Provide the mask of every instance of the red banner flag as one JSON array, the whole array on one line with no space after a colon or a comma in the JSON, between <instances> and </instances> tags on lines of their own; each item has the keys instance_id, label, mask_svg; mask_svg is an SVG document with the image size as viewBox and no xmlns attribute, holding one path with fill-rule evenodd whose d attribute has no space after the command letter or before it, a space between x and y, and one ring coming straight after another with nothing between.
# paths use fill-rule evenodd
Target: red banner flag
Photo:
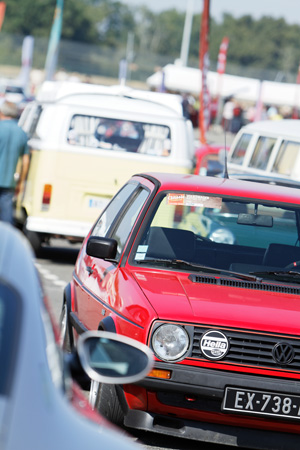
<instances>
[{"instance_id":1,"label":"red banner flag","mask_svg":"<svg viewBox=\"0 0 300 450\"><path fill-rule=\"evenodd\" d=\"M218 78L218 82L217 93L213 103L217 104L216 121L219 125L221 122L221 116L222 102L221 95L222 89L223 75L225 72L227 57L227 51L229 43L229 39L228 37L224 37L221 43L219 51L217 68Z\"/></svg>"},{"instance_id":2,"label":"red banner flag","mask_svg":"<svg viewBox=\"0 0 300 450\"><path fill-rule=\"evenodd\" d=\"M292 114L292 118L295 119L299 119L299 110L298 106L299 96L299 86L298 86L300 83L300 65L299 63L298 70L296 81L295 98L295 103Z\"/></svg>"},{"instance_id":3,"label":"red banner flag","mask_svg":"<svg viewBox=\"0 0 300 450\"><path fill-rule=\"evenodd\" d=\"M296 81L297 84L300 84L300 65L299 63L298 70Z\"/></svg>"},{"instance_id":4,"label":"red banner flag","mask_svg":"<svg viewBox=\"0 0 300 450\"><path fill-rule=\"evenodd\" d=\"M204 4L202 16L202 21L200 37L199 56L199 67L201 72L201 76L202 80L201 85L200 100L199 121L200 139L201 143L206 144L206 132L209 126L210 120L210 98L207 81L207 77L209 68L209 14L210 0L203 0Z\"/></svg>"},{"instance_id":5,"label":"red banner flag","mask_svg":"<svg viewBox=\"0 0 300 450\"><path fill-rule=\"evenodd\" d=\"M0 2L0 30L1 30L5 15L6 5L6 3L4 2Z\"/></svg>"},{"instance_id":6,"label":"red banner flag","mask_svg":"<svg viewBox=\"0 0 300 450\"><path fill-rule=\"evenodd\" d=\"M225 73L226 64L227 56L227 51L229 43L229 39L228 37L224 37L222 41L220 46L218 58L217 71L220 75Z\"/></svg>"}]
</instances>

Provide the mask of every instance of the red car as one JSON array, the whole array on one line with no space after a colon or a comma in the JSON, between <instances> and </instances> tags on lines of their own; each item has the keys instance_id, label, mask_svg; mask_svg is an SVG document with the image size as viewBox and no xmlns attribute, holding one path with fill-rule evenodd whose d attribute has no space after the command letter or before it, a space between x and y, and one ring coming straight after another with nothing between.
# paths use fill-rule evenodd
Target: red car
<instances>
[{"instance_id":1,"label":"red car","mask_svg":"<svg viewBox=\"0 0 300 450\"><path fill-rule=\"evenodd\" d=\"M246 181L193 175L145 173L133 176L115 196L96 222L83 244L78 256L72 280L64 292L63 313L65 326L64 343L75 346L78 335L87 330L105 330L128 336L148 345L156 355L154 369L143 381L118 388L92 383L90 393L91 404L110 420L130 427L203 441L259 449L298 449L300 439L300 197L298 189Z\"/></svg>"},{"instance_id":2,"label":"red car","mask_svg":"<svg viewBox=\"0 0 300 450\"><path fill-rule=\"evenodd\" d=\"M223 145L217 144L203 144L196 148L195 153L195 168L194 173L198 175L204 175L213 176L218 175L223 172L224 168L225 150L229 151L229 147Z\"/></svg>"}]
</instances>

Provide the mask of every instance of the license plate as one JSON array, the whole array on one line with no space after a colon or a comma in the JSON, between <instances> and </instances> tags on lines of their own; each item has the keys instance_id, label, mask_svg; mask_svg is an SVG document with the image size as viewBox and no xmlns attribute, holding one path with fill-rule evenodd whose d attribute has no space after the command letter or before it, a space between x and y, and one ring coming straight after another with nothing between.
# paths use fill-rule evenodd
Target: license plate
<instances>
[{"instance_id":1,"label":"license plate","mask_svg":"<svg viewBox=\"0 0 300 450\"><path fill-rule=\"evenodd\" d=\"M88 199L88 207L90 208L94 208L102 210L108 203L108 199L102 198L92 198L92 197Z\"/></svg>"},{"instance_id":2,"label":"license plate","mask_svg":"<svg viewBox=\"0 0 300 450\"><path fill-rule=\"evenodd\" d=\"M242 413L259 415L263 416L274 417L300 419L300 396L294 395L289 395L272 392L267 392L256 390L247 390L230 387L226 387L225 394L223 401L222 408L223 411L229 411L237 413Z\"/></svg>"}]
</instances>

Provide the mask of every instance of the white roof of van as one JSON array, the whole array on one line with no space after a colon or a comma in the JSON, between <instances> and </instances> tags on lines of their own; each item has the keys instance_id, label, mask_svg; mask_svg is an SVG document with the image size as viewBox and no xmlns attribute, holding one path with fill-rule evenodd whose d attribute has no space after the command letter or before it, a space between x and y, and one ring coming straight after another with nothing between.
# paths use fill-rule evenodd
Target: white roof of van
<instances>
[{"instance_id":1,"label":"white roof of van","mask_svg":"<svg viewBox=\"0 0 300 450\"><path fill-rule=\"evenodd\" d=\"M120 97L124 97L150 101L154 103L158 103L159 105L164 106L182 116L183 112L182 107L182 101L181 96L172 94L155 92L143 90L134 89L127 86L119 85L108 86L78 82L66 81L57 82L55 81L45 81L42 85L36 97L37 101L42 102L53 102L61 100L66 97L69 96L81 94L99 94L114 95Z\"/></svg>"},{"instance_id":2,"label":"white roof of van","mask_svg":"<svg viewBox=\"0 0 300 450\"><path fill-rule=\"evenodd\" d=\"M248 124L242 128L243 132L247 132L264 134L277 136L280 135L287 136L300 140L300 120L288 119L284 119L280 120L271 120L259 121Z\"/></svg>"}]
</instances>

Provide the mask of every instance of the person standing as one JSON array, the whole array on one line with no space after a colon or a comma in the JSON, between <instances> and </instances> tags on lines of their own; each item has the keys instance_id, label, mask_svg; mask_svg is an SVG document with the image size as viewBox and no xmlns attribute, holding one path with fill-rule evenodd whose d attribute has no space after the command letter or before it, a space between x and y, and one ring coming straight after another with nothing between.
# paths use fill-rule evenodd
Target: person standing
<instances>
[{"instance_id":1,"label":"person standing","mask_svg":"<svg viewBox=\"0 0 300 450\"><path fill-rule=\"evenodd\" d=\"M13 201L14 195L17 195L26 179L29 167L29 149L27 143L28 139L27 135L18 124L17 120L19 116L17 105L8 101L4 101L0 107L0 220L13 224ZM21 169L17 180L15 174L17 168L18 162L21 157Z\"/></svg>"},{"instance_id":2,"label":"person standing","mask_svg":"<svg viewBox=\"0 0 300 450\"><path fill-rule=\"evenodd\" d=\"M225 103L223 109L223 127L226 132L231 132L231 127L233 116L233 112L235 105L234 100L233 102L233 97L229 96L225 101Z\"/></svg>"}]
</instances>

